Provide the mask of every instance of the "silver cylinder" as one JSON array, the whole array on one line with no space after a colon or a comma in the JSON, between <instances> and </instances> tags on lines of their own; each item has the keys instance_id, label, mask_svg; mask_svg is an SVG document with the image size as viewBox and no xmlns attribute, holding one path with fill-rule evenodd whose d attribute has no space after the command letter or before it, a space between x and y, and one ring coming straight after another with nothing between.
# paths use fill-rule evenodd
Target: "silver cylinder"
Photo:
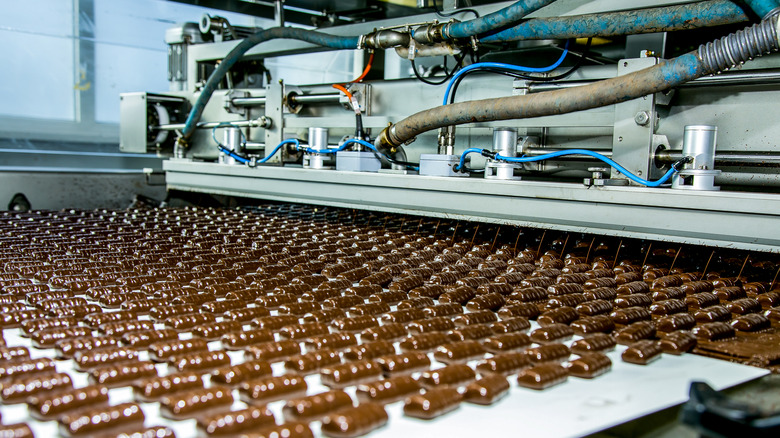
<instances>
[{"instance_id":1,"label":"silver cylinder","mask_svg":"<svg viewBox=\"0 0 780 438\"><path fill-rule=\"evenodd\" d=\"M323 150L328 149L328 140L329 132L327 128L314 127L310 127L308 144L309 148L316 150ZM330 166L326 165L326 161L331 160L332 157L326 155L316 154L304 154L303 164L305 168L316 169L324 169L333 168Z\"/></svg>"},{"instance_id":2,"label":"silver cylinder","mask_svg":"<svg viewBox=\"0 0 780 438\"><path fill-rule=\"evenodd\" d=\"M232 152L240 152L242 134L239 128L230 126L223 129L223 142L222 146L226 149ZM236 164L236 160L226 153L221 153L219 156L219 162L223 164L229 164L231 165Z\"/></svg>"},{"instance_id":3,"label":"silver cylinder","mask_svg":"<svg viewBox=\"0 0 780 438\"><path fill-rule=\"evenodd\" d=\"M498 153L503 156L507 156L512 157L516 156L517 144L517 130L514 128L503 127L499 128L495 128L493 132L493 151Z\"/></svg>"},{"instance_id":4,"label":"silver cylinder","mask_svg":"<svg viewBox=\"0 0 780 438\"><path fill-rule=\"evenodd\" d=\"M685 126L683 142L683 156L693 157L693 161L685 165L685 169L696 170L714 170L715 151L717 138L717 127L709 125L689 125Z\"/></svg>"}]
</instances>

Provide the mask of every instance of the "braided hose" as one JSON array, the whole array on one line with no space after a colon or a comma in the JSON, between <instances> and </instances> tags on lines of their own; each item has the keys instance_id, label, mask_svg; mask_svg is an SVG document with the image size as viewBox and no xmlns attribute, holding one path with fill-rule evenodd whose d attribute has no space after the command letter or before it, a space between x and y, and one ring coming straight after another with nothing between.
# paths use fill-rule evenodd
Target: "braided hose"
<instances>
[{"instance_id":1,"label":"braided hose","mask_svg":"<svg viewBox=\"0 0 780 438\"><path fill-rule=\"evenodd\" d=\"M698 56L708 73L712 74L724 71L742 64L756 57L776 51L780 49L778 22L778 15L774 15L752 26L723 37L720 39L700 46L698 50Z\"/></svg>"}]
</instances>

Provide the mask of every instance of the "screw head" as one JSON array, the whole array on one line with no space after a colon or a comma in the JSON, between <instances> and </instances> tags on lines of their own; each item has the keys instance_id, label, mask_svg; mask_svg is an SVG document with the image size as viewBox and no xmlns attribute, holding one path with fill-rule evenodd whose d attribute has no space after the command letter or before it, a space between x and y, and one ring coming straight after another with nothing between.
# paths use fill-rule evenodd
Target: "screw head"
<instances>
[{"instance_id":1,"label":"screw head","mask_svg":"<svg viewBox=\"0 0 780 438\"><path fill-rule=\"evenodd\" d=\"M636 124L640 126L645 126L649 123L650 119L650 114L646 111L641 111L637 113L636 114L634 119Z\"/></svg>"}]
</instances>

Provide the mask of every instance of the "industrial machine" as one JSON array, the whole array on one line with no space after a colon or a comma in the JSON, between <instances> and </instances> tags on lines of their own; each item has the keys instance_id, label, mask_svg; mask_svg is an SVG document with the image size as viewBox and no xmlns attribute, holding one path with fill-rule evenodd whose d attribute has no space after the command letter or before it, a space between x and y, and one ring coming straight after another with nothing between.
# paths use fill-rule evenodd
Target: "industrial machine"
<instances>
[{"instance_id":1,"label":"industrial machine","mask_svg":"<svg viewBox=\"0 0 780 438\"><path fill-rule=\"evenodd\" d=\"M436 216L767 251L775 251L780 241L776 229L780 208L775 102L780 91L780 58L770 54L778 49L775 2L767 1L634 2L543 1L493 2L463 10L458 2L445 2L446 15L432 12L422 0L418 15L308 30L291 27L237 30L219 17L182 25L168 31L170 93L130 93L121 95L121 149L126 152L157 151L171 156L165 163L168 189ZM342 92L327 84L287 83L284 77L268 77L262 60L286 55L336 49L353 50L386 70L343 85ZM419 61L445 59L443 68L420 73ZM397 65L411 67L421 80Z\"/></svg>"}]
</instances>

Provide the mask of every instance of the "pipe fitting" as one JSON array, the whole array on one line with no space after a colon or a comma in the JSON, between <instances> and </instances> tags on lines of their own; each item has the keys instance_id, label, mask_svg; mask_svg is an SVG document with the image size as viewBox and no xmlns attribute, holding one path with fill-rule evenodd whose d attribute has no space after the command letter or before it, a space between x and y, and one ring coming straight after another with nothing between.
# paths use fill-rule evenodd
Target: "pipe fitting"
<instances>
[{"instance_id":1,"label":"pipe fitting","mask_svg":"<svg viewBox=\"0 0 780 438\"><path fill-rule=\"evenodd\" d=\"M379 30L366 35L363 41L363 45L368 48L379 49L383 49L400 46L407 46L411 40L411 36L409 34L391 30Z\"/></svg>"},{"instance_id":2,"label":"pipe fitting","mask_svg":"<svg viewBox=\"0 0 780 438\"><path fill-rule=\"evenodd\" d=\"M432 44L444 41L442 30L445 24L430 24L421 26L412 31L412 38L418 43L426 45L427 44Z\"/></svg>"},{"instance_id":3,"label":"pipe fitting","mask_svg":"<svg viewBox=\"0 0 780 438\"><path fill-rule=\"evenodd\" d=\"M698 50L699 59L706 69L707 73L711 74L727 70L759 56L780 50L780 21L776 14L754 25L726 36L720 39L700 46Z\"/></svg>"}]
</instances>

